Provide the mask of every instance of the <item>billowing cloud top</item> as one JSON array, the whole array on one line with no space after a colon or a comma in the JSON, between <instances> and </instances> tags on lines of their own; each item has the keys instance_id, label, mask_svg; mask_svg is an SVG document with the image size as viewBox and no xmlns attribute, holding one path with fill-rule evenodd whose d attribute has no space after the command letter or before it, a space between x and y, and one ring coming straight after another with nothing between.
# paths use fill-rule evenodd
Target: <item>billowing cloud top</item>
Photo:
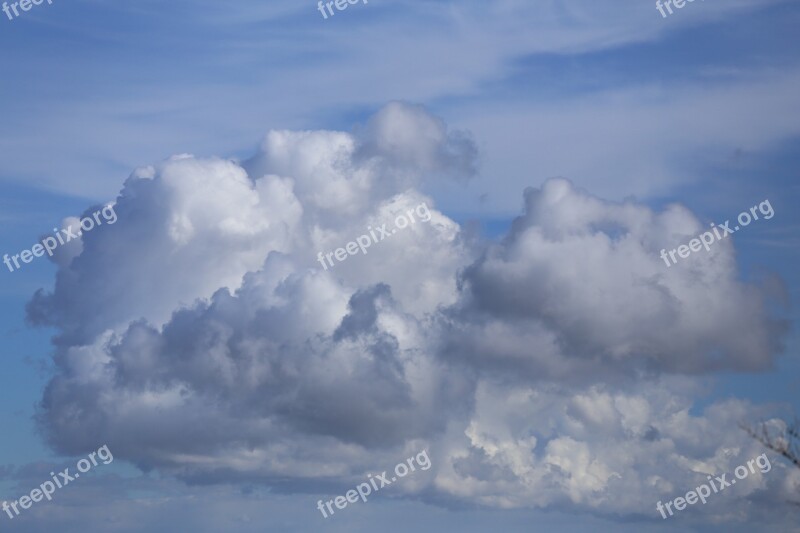
<instances>
[{"instance_id":1,"label":"billowing cloud top","mask_svg":"<svg viewBox=\"0 0 800 533\"><path fill-rule=\"evenodd\" d=\"M769 317L760 289L738 282L732 245L726 240L668 270L657 254L705 229L698 219L678 205L659 213L637 203L616 204L593 198L561 178L525 192L525 209L502 242L478 243L417 190L421 179L468 178L476 169L475 143L418 107L393 102L354 134L328 131L271 131L254 157L243 163L182 155L132 173L115 202L118 222L83 234L79 253L60 258L55 290L37 293L27 308L31 322L58 328L55 347L56 374L46 388L38 420L56 450L77 454L107 442L118 458L194 481L258 481L289 491L350 482L426 447L434 466L396 489L440 502L466 501L495 506L564 506L604 513L651 514L654 502L693 488L713 472L722 473L757 455L757 448L735 426L757 409L742 400L715 403L696 414L691 397L700 393L698 375L722 369L751 370L770 366L783 325ZM331 251L423 203L430 207L430 221L419 221L324 271L316 253ZM709 504L715 517L727 517L751 491L783 491L785 474L749 477L735 495Z\"/></svg>"}]
</instances>

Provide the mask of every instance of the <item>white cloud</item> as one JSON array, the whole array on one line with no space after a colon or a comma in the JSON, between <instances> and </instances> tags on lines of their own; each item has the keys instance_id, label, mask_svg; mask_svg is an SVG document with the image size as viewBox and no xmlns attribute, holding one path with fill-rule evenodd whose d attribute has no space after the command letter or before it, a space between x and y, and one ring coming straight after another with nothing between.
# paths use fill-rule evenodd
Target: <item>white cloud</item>
<instances>
[{"instance_id":1,"label":"white cloud","mask_svg":"<svg viewBox=\"0 0 800 533\"><path fill-rule=\"evenodd\" d=\"M117 222L84 234L82 254L61 265L53 294L38 293L30 307L31 319L58 328L55 356L58 370L45 391L39 420L54 448L71 454L106 441L118 458L197 482L259 482L294 492L331 479L345 484L427 447L434 466L425 476L396 489L438 502L472 502L501 507L557 507L604 514L649 515L656 501L696 487L694 468L724 469L752 456L756 446L735 427L740 419L755 416L756 408L740 400L717 403L690 415L698 381L680 374L700 374L723 368L760 368L770 364L776 348L769 339L774 328L758 289L737 282L732 247L724 242L667 270L657 251L702 228L695 216L677 205L659 213L635 203L612 204L578 191L566 180L554 180L526 192L526 209L504 241L480 247L415 188L429 172L458 177L473 168L475 149L466 138L414 106L391 104L358 136L328 131L270 132L258 154L242 166L230 161L179 156L131 175L116 201ZM433 215L327 271L316 262L316 253L355 239L368 227L424 200ZM780 494L783 476L777 468L766 481L754 477L743 490L717 498L715 516L722 516L752 490Z\"/></svg>"},{"instance_id":2,"label":"white cloud","mask_svg":"<svg viewBox=\"0 0 800 533\"><path fill-rule=\"evenodd\" d=\"M493 342L478 339L501 329L518 343L505 339L501 353L506 362L528 363L526 369L541 375L607 372L617 373L651 369L695 373L728 368L747 370L769 367L783 324L768 320L761 292L738 281L731 240L717 241L714 246L668 268L659 255L661 249L671 250L708 229L685 208L673 205L660 214L630 201L623 204L608 203L580 192L564 179L553 179L539 189L527 189L525 214L515 220L511 231L503 242L489 247L485 254L465 271L463 280L467 288L463 311L473 315L454 335L453 357L483 358L480 352ZM542 330L539 354L526 357L532 331ZM566 367L557 361L559 351L574 364Z\"/></svg>"}]
</instances>

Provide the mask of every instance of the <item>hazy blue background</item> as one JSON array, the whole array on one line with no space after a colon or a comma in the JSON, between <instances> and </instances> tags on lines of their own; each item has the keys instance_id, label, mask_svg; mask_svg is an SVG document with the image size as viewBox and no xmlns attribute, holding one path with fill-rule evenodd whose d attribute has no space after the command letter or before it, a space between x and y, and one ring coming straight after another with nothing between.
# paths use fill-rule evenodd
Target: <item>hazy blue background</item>
<instances>
[{"instance_id":1,"label":"hazy blue background","mask_svg":"<svg viewBox=\"0 0 800 533\"><path fill-rule=\"evenodd\" d=\"M613 201L633 197L655 208L679 201L707 221L721 222L768 198L777 214L736 233L735 242L743 279L784 285L791 302L798 301L800 166L800 3L793 1L695 2L663 20L650 1L406 2L371 0L323 20L313 2L139 1L135 3L57 0L35 7L12 22L0 16L0 253L18 254L67 217L114 198L131 170L178 153L247 158L268 129L351 129L388 101L399 100L423 104L453 127L471 130L480 150L480 173L470 183L427 186L441 210L458 222L481 221L487 236L501 235L521 209L521 191L554 176L565 176L588 192ZM318 495L276 495L256 486L187 486L151 473L143 474L119 461L70 489L75 502L66 530L104 530L103 524L141 524L141 531L205 530L212 516L225 515L231 531L322 531L315 505ZM38 287L52 288L55 266L39 258L18 272L0 274L2 350L0 377L0 496L14 499L33 486L23 472L32 463L72 464L74 459L52 456L31 419L51 371L49 331L25 326L25 305ZM488 531L643 531L679 528L642 509L642 517L605 518L550 511L449 508L386 497L347 511L324 527L331 531ZM768 373L708 377L708 402L733 396L800 411L800 365L797 333L790 331L784 358ZM23 518L8 522L0 515L4 530L28 531ZM798 311L788 303L775 311L795 323Z\"/></svg>"}]
</instances>

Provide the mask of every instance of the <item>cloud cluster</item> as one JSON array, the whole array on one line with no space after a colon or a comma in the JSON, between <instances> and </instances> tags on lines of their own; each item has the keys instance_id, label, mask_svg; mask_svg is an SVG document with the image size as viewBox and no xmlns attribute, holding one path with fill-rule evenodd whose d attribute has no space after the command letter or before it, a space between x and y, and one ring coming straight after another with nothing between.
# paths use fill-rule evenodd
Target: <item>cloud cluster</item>
<instances>
[{"instance_id":1,"label":"cloud cluster","mask_svg":"<svg viewBox=\"0 0 800 533\"><path fill-rule=\"evenodd\" d=\"M735 425L758 410L744 401L719 402L696 413L691 398L700 394L698 376L722 369L748 370L768 367L778 349L774 339L783 326L768 316L760 289L738 282L732 248L727 242L668 270L657 253L703 228L692 214L677 205L659 213L637 203L613 204L590 196L561 179L525 192L525 210L500 243L478 243L417 190L419 180L469 176L475 169L476 148L465 133L455 132L420 108L394 102L379 112L356 134L326 131L272 131L254 157L244 163L180 156L134 172L115 201L119 222L84 235L80 254L61 264L53 293L38 292L29 305L29 320L56 328L56 373L46 388L38 418L51 444L61 452L78 453L106 441L118 458L199 483L257 481L288 492L353 481L408 454L429 447L434 468L397 489L441 502L472 502L501 507L567 507L613 514L647 514L657 500L692 487L696 475L725 471L754 455L754 447ZM411 226L330 271L318 268L316 252L337 247L423 201L431 206L432 220ZM754 476L738 494L716 504L722 517L752 491L781 491L785 477L776 469L768 479Z\"/></svg>"}]
</instances>

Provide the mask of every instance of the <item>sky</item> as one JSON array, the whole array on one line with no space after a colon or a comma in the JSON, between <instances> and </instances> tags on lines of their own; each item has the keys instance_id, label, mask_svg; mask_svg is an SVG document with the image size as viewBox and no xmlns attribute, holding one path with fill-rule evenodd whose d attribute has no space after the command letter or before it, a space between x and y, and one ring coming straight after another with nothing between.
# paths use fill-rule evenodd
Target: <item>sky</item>
<instances>
[{"instance_id":1,"label":"sky","mask_svg":"<svg viewBox=\"0 0 800 533\"><path fill-rule=\"evenodd\" d=\"M16 503L66 468L86 474L25 509L0 511L3 531L44 531L422 531L799 531L800 472L740 429L764 422L777 431L800 410L797 320L800 176L800 3L790 0L700 0L662 16L654 2L626 0L362 1L324 17L312 1L45 2L0 17L0 242L9 262L1 266L0 503ZM766 453L740 482L664 518L656 507ZM341 509L334 499L414 458L421 467ZM669 253L707 232L711 245L669 261ZM53 252L13 266L13 257L49 241ZM728 222L733 235L712 236ZM739 213L760 217L745 226Z\"/></svg>"}]
</instances>

